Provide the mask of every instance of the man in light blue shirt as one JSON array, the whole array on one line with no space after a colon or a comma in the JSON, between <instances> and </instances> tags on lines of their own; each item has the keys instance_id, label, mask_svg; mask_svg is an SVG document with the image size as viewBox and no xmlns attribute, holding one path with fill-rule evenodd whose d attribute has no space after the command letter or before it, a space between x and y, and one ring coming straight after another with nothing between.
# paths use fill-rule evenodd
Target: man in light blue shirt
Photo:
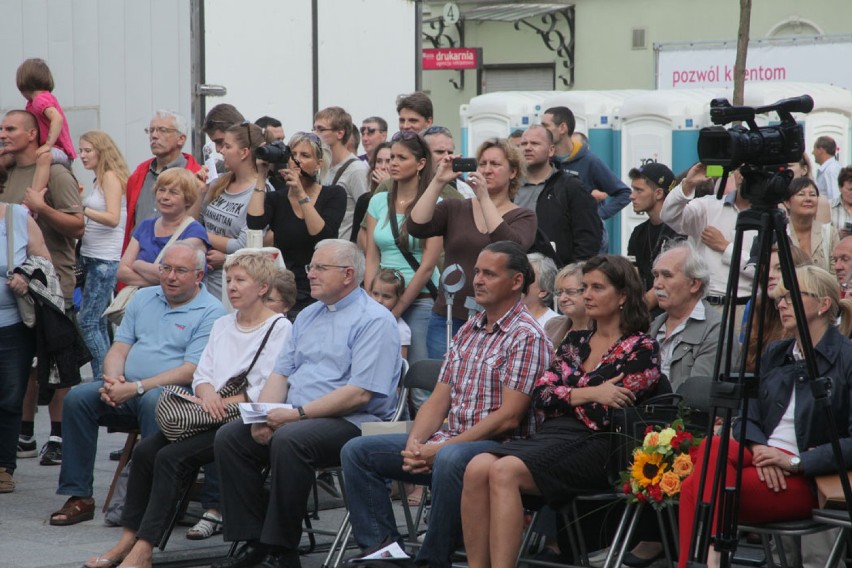
<instances>
[{"instance_id":1,"label":"man in light blue shirt","mask_svg":"<svg viewBox=\"0 0 852 568\"><path fill-rule=\"evenodd\" d=\"M215 443L216 462L221 475L223 516L228 519L224 530L224 540L249 543L235 556L215 563L213 567L228 568L258 565L269 554L277 556L278 566L299 566L299 545L303 520L316 469L340 464L340 448L349 440L360 435L361 423L391 419L396 406L396 391L401 363L398 326L390 311L370 298L360 287L365 271L365 258L356 245L346 240L328 239L318 243L310 265L306 266L312 297L319 301L305 308L297 317L290 337L260 395L259 402L286 402L293 408L270 411L267 423L247 425L238 420L220 428ZM270 492L267 500L262 469L269 465Z\"/></svg>"},{"instance_id":2,"label":"man in light blue shirt","mask_svg":"<svg viewBox=\"0 0 852 568\"><path fill-rule=\"evenodd\" d=\"M143 438L160 431L155 419L156 402L164 385L189 385L215 320L226 314L221 303L207 292L201 283L206 265L206 254L190 243L176 241L165 250L160 267L160 285L140 289L130 302L113 344L103 361L104 379L73 388L64 401L63 412L64 451L57 494L70 496L64 507L50 517L50 525L69 525L92 519L94 511L94 502L92 498L93 470L97 447L98 428L102 425L138 427Z\"/></svg>"}]
</instances>

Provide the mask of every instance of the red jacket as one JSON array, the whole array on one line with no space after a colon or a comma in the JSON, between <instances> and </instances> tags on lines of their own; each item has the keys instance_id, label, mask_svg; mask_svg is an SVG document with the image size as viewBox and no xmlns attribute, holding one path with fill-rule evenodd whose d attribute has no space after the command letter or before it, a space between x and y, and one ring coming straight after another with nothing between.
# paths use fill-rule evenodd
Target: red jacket
<instances>
[{"instance_id":1,"label":"red jacket","mask_svg":"<svg viewBox=\"0 0 852 568\"><path fill-rule=\"evenodd\" d=\"M127 180L126 190L127 216L122 254L128 245L133 231L135 227L135 212L136 204L150 166L154 159L153 158L140 164ZM198 171L201 167L194 158L193 156L187 153L181 153L187 161L185 168L194 173Z\"/></svg>"}]
</instances>

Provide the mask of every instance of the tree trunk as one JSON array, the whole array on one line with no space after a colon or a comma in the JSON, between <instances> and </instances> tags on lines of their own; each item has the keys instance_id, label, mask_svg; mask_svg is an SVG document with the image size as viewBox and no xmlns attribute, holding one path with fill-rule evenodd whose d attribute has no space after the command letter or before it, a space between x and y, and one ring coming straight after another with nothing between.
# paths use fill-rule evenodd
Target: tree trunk
<instances>
[{"instance_id":1,"label":"tree trunk","mask_svg":"<svg viewBox=\"0 0 852 568\"><path fill-rule=\"evenodd\" d=\"M740 0L740 15L736 57L733 74L734 82L733 100L732 104L736 106L743 105L744 95L744 85L746 64L750 31L750 19L752 0Z\"/></svg>"}]
</instances>

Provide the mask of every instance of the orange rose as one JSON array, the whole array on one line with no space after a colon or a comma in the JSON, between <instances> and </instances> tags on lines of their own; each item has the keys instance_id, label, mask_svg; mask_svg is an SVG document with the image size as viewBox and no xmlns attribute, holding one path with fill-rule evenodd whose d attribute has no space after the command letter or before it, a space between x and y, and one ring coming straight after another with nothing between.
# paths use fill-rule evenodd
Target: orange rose
<instances>
[{"instance_id":1,"label":"orange rose","mask_svg":"<svg viewBox=\"0 0 852 568\"><path fill-rule=\"evenodd\" d=\"M670 470L669 472L664 473L660 482L660 489L668 496L675 496L680 492L681 486L680 476Z\"/></svg>"},{"instance_id":2,"label":"orange rose","mask_svg":"<svg viewBox=\"0 0 852 568\"><path fill-rule=\"evenodd\" d=\"M648 433L645 437L643 441L643 446L647 447L652 446L657 446L659 441L659 433L655 431Z\"/></svg>"},{"instance_id":3,"label":"orange rose","mask_svg":"<svg viewBox=\"0 0 852 568\"><path fill-rule=\"evenodd\" d=\"M691 474L694 468L692 460L688 454L680 454L675 459L672 465L673 471L682 478Z\"/></svg>"}]
</instances>

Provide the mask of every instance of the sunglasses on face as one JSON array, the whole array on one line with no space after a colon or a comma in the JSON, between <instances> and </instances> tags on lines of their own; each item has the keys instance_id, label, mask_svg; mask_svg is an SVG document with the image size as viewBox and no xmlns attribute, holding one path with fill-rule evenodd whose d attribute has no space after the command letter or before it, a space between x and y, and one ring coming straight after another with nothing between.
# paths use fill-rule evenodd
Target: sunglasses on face
<instances>
[{"instance_id":1,"label":"sunglasses on face","mask_svg":"<svg viewBox=\"0 0 852 568\"><path fill-rule=\"evenodd\" d=\"M361 126L360 131L361 135L372 135L376 133L377 132L384 132L386 131L375 127L371 127Z\"/></svg>"}]
</instances>

